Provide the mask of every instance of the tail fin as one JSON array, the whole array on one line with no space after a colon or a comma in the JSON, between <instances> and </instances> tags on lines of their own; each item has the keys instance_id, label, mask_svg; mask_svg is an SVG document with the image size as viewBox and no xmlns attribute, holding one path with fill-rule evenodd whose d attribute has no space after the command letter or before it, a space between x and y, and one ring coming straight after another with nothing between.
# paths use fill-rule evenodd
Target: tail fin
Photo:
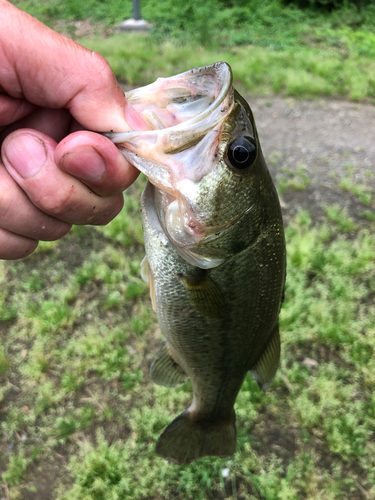
<instances>
[{"instance_id":1,"label":"tail fin","mask_svg":"<svg viewBox=\"0 0 375 500\"><path fill-rule=\"evenodd\" d=\"M236 441L235 412L231 420L218 422L201 421L195 419L192 412L188 410L181 414L168 426L160 437L156 445L156 453L170 462L181 465L189 463L208 455L223 457L234 455Z\"/></svg>"}]
</instances>

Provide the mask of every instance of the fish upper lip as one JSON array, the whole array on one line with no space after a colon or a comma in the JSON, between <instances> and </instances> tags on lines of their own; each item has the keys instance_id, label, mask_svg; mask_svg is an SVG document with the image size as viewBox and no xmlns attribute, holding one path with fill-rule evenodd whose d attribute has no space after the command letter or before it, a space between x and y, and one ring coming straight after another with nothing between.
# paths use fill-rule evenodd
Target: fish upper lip
<instances>
[{"instance_id":1,"label":"fish upper lip","mask_svg":"<svg viewBox=\"0 0 375 500\"><path fill-rule=\"evenodd\" d=\"M232 73L229 65L224 62L218 62L213 65L216 71L227 72L223 79L224 83L221 88L217 97L206 109L196 116L165 129L155 130L137 130L120 133L112 132L102 134L113 141L116 144L126 142L130 140L134 137L141 137L150 133L157 135L165 134L165 131L172 132L178 132L182 130L185 130L196 125L210 115L214 110L218 108L228 94L229 91L232 85ZM185 75L198 70L191 70L189 71L177 76Z\"/></svg>"}]
</instances>

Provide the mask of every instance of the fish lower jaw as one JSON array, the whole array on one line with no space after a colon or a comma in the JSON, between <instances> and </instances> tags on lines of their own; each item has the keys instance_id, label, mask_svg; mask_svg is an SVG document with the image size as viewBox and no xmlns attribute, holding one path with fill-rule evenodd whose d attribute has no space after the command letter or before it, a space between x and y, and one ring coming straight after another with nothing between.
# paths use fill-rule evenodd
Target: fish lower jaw
<instances>
[{"instance_id":1,"label":"fish lower jaw","mask_svg":"<svg viewBox=\"0 0 375 500\"><path fill-rule=\"evenodd\" d=\"M206 233L204 226L197 221L191 216L186 214L183 208L181 209L178 199L176 199L168 205L165 215L166 227L168 232L174 241L178 242L179 245L184 246L195 246Z\"/></svg>"},{"instance_id":2,"label":"fish lower jaw","mask_svg":"<svg viewBox=\"0 0 375 500\"><path fill-rule=\"evenodd\" d=\"M191 221L190 232L187 231L183 223L181 218L179 205L177 200L174 200L167 208L165 216L165 227L164 229L173 246L182 259L194 266L203 269L207 269L217 267L222 261L222 259L219 260L205 257L194 253L194 248L197 247L204 234L202 234L200 229L196 232L193 231L198 229L198 225Z\"/></svg>"},{"instance_id":3,"label":"fish lower jaw","mask_svg":"<svg viewBox=\"0 0 375 500\"><path fill-rule=\"evenodd\" d=\"M195 251L198 247L201 240L205 237L206 233L205 227L191 217L188 217L186 227L182 220L179 204L177 198L167 208L165 216L165 225L164 230L176 251L185 261L196 267L203 269L210 269L219 266L224 260L223 258L210 255L204 256L204 249L199 248L199 253Z\"/></svg>"}]
</instances>

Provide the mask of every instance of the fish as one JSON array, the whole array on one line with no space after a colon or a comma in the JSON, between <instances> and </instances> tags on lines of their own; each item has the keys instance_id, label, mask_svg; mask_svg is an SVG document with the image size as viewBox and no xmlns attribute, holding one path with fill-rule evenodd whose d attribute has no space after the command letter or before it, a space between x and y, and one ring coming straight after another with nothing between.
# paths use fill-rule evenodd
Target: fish
<instances>
[{"instance_id":1,"label":"fish","mask_svg":"<svg viewBox=\"0 0 375 500\"><path fill-rule=\"evenodd\" d=\"M127 160L148 177L141 201L146 257L142 264L143 277L149 281L151 299L164 339L150 369L150 376L154 383L170 388L181 386L190 379L194 397L189 408L175 418L159 437L155 453L173 464L187 464L206 456L232 457L236 448L235 401L246 376L249 371L263 392L267 389L279 367L280 351L279 314L284 295L286 270L286 250L282 216L278 196L263 156L252 111L246 101L234 88L231 68L226 62L220 62L167 78L160 78L150 85L125 93L137 130L106 134L118 147Z\"/></svg>"}]
</instances>

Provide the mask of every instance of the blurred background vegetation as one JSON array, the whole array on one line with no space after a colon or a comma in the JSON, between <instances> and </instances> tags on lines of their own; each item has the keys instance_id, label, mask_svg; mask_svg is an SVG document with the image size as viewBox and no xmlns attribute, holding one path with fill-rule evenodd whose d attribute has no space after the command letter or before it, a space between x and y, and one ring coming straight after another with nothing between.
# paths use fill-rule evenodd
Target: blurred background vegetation
<instances>
[{"instance_id":1,"label":"blurred background vegetation","mask_svg":"<svg viewBox=\"0 0 375 500\"><path fill-rule=\"evenodd\" d=\"M153 80L155 74L175 74L188 68L224 59L233 66L236 80L253 93L278 93L309 96L323 95L342 96L358 100L365 98L375 99L375 0L252 0L141 0L141 13L143 18L154 25L149 36L131 36L126 41L112 36L112 26L133 15L131 1L105 0L88 0L84 2L52 0L44 2L39 0L15 1L15 3L48 24L75 37L82 36L82 19L91 39L80 41L88 47L99 51L109 60L117 77L133 85L141 85Z\"/></svg>"},{"instance_id":2,"label":"blurred background vegetation","mask_svg":"<svg viewBox=\"0 0 375 500\"><path fill-rule=\"evenodd\" d=\"M224 47L249 44L280 49L290 46L315 44L339 47L350 52L358 50L361 54L371 56L375 54L373 21L375 16L375 5L373 0L288 0L226 0L162 0L141 0L141 16L155 25L152 34L160 40L171 37L186 42L197 42L205 46ZM48 24L54 24L57 19L61 21L74 21L88 19L111 26L124 19L132 17L132 5L131 1L103 0L89 0L84 2L51 0L47 2L36 0L14 2ZM359 43L362 37L368 38L368 45Z\"/></svg>"},{"instance_id":3,"label":"blurred background vegetation","mask_svg":"<svg viewBox=\"0 0 375 500\"><path fill-rule=\"evenodd\" d=\"M248 375L236 403L238 442L233 460L208 458L184 467L170 466L154 455L155 442L166 425L192 401L190 383L174 391L153 385L147 373L162 337L150 305L148 286L140 279L140 265L144 252L138 200L146 179L142 176L126 193L124 209L117 218L104 228L76 227L60 242L41 243L36 253L21 262L0 262L0 498L20 500L158 500L162 499L195 500L358 500L375 499L375 220L374 169L369 167L360 183L356 165L349 165L349 153L342 151L343 175L335 180L339 191L361 208L357 218L337 204L326 203L323 217L315 220L306 209L296 214L287 208L288 275L286 297L280 318L282 345L282 364L268 393L263 395ZM375 97L375 2L370 0L173 0L141 0L141 16L155 25L150 34L115 34L113 26L132 15L131 1L112 0L34 0L13 2L57 30L104 54L119 79L129 86L138 86L165 76L224 59L232 65L236 85L247 98L266 94L265 106L271 106L276 94L301 98L344 98L373 105ZM312 173L302 165L285 170L280 151L267 151L267 162L278 170L277 185L280 194L290 200L309 189Z\"/></svg>"}]
</instances>

